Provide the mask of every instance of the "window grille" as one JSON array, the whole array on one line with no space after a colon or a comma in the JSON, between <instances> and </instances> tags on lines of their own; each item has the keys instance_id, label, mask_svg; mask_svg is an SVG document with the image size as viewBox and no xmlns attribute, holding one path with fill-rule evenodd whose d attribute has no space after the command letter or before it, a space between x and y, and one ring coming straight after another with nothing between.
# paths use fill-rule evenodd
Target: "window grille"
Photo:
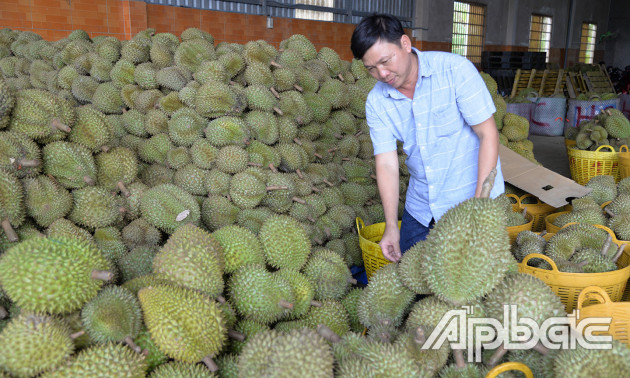
<instances>
[{"instance_id":1,"label":"window grille","mask_svg":"<svg viewBox=\"0 0 630 378\"><path fill-rule=\"evenodd\" d=\"M485 42L485 18L486 6L479 4L455 1L454 4L453 27L452 48L452 52L466 57L479 67L481 63L481 55Z\"/></svg>"}]
</instances>

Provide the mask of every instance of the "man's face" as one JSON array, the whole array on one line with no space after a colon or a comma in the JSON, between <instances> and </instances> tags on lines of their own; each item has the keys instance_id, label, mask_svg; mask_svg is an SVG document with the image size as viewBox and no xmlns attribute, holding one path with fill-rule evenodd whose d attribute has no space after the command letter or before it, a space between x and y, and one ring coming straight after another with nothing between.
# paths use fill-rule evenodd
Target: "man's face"
<instances>
[{"instance_id":1,"label":"man's face","mask_svg":"<svg viewBox=\"0 0 630 378\"><path fill-rule=\"evenodd\" d=\"M381 40L379 40L367 50L362 60L369 73L376 79L397 89L401 87L407 80L411 70L410 55L411 51L410 44L406 43L405 36L401 40L401 45Z\"/></svg>"}]
</instances>

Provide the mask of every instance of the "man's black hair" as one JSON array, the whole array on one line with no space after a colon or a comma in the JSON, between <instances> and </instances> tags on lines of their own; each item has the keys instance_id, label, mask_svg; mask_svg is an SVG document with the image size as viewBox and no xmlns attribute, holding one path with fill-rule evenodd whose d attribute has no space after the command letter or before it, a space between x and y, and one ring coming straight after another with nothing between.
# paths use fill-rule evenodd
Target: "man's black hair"
<instances>
[{"instance_id":1,"label":"man's black hair","mask_svg":"<svg viewBox=\"0 0 630 378\"><path fill-rule=\"evenodd\" d=\"M367 50L379 40L397 44L400 45L400 39L404 33L401 22L395 17L387 14L374 14L363 19L356 27L351 38L351 49L356 59L362 59Z\"/></svg>"}]
</instances>

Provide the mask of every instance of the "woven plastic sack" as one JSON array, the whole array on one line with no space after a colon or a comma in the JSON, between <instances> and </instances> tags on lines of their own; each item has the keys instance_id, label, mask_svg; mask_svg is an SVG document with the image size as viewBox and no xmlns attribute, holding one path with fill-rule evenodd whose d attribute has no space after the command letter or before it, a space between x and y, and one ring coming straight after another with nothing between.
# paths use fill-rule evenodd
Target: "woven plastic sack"
<instances>
[{"instance_id":1,"label":"woven plastic sack","mask_svg":"<svg viewBox=\"0 0 630 378\"><path fill-rule=\"evenodd\" d=\"M569 99L566 116L567 127L577 127L582 122L596 117L603 110L611 108L619 109L620 105L620 98L599 101L593 100L581 100Z\"/></svg>"},{"instance_id":2,"label":"woven plastic sack","mask_svg":"<svg viewBox=\"0 0 630 378\"><path fill-rule=\"evenodd\" d=\"M622 94L619 96L620 104L619 110L622 111L627 118L630 119L630 94Z\"/></svg>"},{"instance_id":3,"label":"woven plastic sack","mask_svg":"<svg viewBox=\"0 0 630 378\"><path fill-rule=\"evenodd\" d=\"M531 123L531 117L534 104L531 102L526 103L507 103L506 112L515 114L521 116L525 118Z\"/></svg>"},{"instance_id":4,"label":"woven plastic sack","mask_svg":"<svg viewBox=\"0 0 630 378\"><path fill-rule=\"evenodd\" d=\"M557 98L553 97L542 97L537 99L533 104L533 108L530 123L530 134L546 136L558 136L563 135L566 115L566 98L562 97Z\"/></svg>"}]
</instances>

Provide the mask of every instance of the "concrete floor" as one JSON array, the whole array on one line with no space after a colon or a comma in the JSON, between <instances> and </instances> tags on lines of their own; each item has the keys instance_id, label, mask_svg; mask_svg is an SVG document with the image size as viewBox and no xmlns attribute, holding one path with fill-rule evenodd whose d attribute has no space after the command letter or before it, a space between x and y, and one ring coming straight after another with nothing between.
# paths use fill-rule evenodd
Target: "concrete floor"
<instances>
[{"instance_id":1,"label":"concrete floor","mask_svg":"<svg viewBox=\"0 0 630 378\"><path fill-rule=\"evenodd\" d=\"M566 177L571 178L567 153L564 140L564 136L546 136L530 135L529 138L534 144L534 158L538 161L546 168L551 170Z\"/></svg>"}]
</instances>

